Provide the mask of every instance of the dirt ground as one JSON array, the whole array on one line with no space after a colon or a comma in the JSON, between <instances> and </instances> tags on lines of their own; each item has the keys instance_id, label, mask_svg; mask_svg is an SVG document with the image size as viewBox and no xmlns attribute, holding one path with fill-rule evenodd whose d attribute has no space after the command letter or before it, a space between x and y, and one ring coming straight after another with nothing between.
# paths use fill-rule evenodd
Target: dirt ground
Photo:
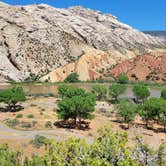
<instances>
[{"instance_id":1,"label":"dirt ground","mask_svg":"<svg viewBox=\"0 0 166 166\"><path fill-rule=\"evenodd\" d=\"M124 131L128 133L129 141L132 145L133 144L135 136L138 135L142 136L144 142L155 148L159 147L159 146L162 142L166 141L166 134L162 132L157 132L153 130L148 130L141 124L143 123L138 116L135 121L135 125L133 125L128 129L124 129L121 127L126 125L125 124L117 122L117 118L112 112L108 115L103 114L98 111L95 112L95 117L94 119L90 121L90 129L86 130L68 129L66 129L58 128L53 125L52 128L47 128L46 129L45 124L48 120L52 122L52 124L58 120L56 114L55 110L57 107L57 102L55 98L51 97L39 97L37 98L29 98L26 102L22 104L24 107L24 109L20 111L15 114L9 112L5 113L0 113L0 123L4 123L5 118L6 119L12 119L16 118L17 114L23 114L23 118L17 118L19 121L30 122L30 123L35 120L37 122L35 126L29 129L32 130L56 130L61 132L50 133L54 136L55 135L60 137L64 137L66 138L77 135L84 138L90 138L94 139L97 135L97 131L102 127L105 126L109 126L111 127L113 131ZM37 149L33 148L30 144L30 139L6 139L0 138L0 143L7 143L14 149L20 150L22 149L26 155L31 156L34 154L41 154L44 152L43 149ZM97 102L96 109L97 110L103 108L106 110L112 111L114 109L113 106L108 104L104 102ZM34 114L34 118L28 118L29 113L30 114ZM23 130L23 128L18 125L14 128ZM154 128L160 127L155 125Z\"/></svg>"}]
</instances>

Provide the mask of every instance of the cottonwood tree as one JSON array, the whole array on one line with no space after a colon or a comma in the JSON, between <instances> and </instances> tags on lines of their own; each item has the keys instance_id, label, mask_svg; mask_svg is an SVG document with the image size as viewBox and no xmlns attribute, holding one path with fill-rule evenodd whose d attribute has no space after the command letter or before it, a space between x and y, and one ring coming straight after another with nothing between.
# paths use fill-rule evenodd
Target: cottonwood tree
<instances>
[{"instance_id":1,"label":"cottonwood tree","mask_svg":"<svg viewBox=\"0 0 166 166\"><path fill-rule=\"evenodd\" d=\"M67 85L61 85L59 86L58 87L58 93L63 99L65 97L69 88Z\"/></svg>"},{"instance_id":2,"label":"cottonwood tree","mask_svg":"<svg viewBox=\"0 0 166 166\"><path fill-rule=\"evenodd\" d=\"M123 93L125 92L126 88L124 85L116 84L112 84L109 88L109 93L111 97L115 99L115 101L118 101L118 96Z\"/></svg>"},{"instance_id":3,"label":"cottonwood tree","mask_svg":"<svg viewBox=\"0 0 166 166\"><path fill-rule=\"evenodd\" d=\"M121 100L117 107L118 109L118 115L123 118L123 121L128 124L128 129L130 124L130 123L134 121L137 111L137 106L134 104L126 100Z\"/></svg>"},{"instance_id":4,"label":"cottonwood tree","mask_svg":"<svg viewBox=\"0 0 166 166\"><path fill-rule=\"evenodd\" d=\"M164 127L165 132L166 130L166 100L165 100L161 98L151 98L147 100L146 100L143 105L142 107L142 111L141 109L140 114L143 120L145 120L146 124L147 127L148 125L149 120L153 120L160 124L162 124Z\"/></svg>"},{"instance_id":5,"label":"cottonwood tree","mask_svg":"<svg viewBox=\"0 0 166 166\"><path fill-rule=\"evenodd\" d=\"M96 102L95 97L93 94L85 92L83 89L77 88L79 89L73 88L69 88L68 93L64 99L58 103L58 110L57 108L58 118L60 119L64 119L62 120L66 121L70 119L73 119L75 124L79 127L80 127L82 119L90 119L93 117L92 113L94 112L95 104ZM78 124L77 122L78 119Z\"/></svg>"},{"instance_id":6,"label":"cottonwood tree","mask_svg":"<svg viewBox=\"0 0 166 166\"><path fill-rule=\"evenodd\" d=\"M97 99L98 100L102 100L106 98L107 94L107 89L104 85L98 84L93 86L92 87L92 93L95 94L95 95Z\"/></svg>"},{"instance_id":7,"label":"cottonwood tree","mask_svg":"<svg viewBox=\"0 0 166 166\"><path fill-rule=\"evenodd\" d=\"M142 85L135 85L133 88L133 92L136 98L137 103L138 103L140 99L142 103L146 100L144 99L146 99L150 96L150 92L148 88L146 86Z\"/></svg>"},{"instance_id":8,"label":"cottonwood tree","mask_svg":"<svg viewBox=\"0 0 166 166\"><path fill-rule=\"evenodd\" d=\"M8 105L8 109L11 111L16 111L16 105L18 102L22 102L26 100L25 94L22 87L12 87L14 88L7 89L0 91L0 102L3 102Z\"/></svg>"}]
</instances>

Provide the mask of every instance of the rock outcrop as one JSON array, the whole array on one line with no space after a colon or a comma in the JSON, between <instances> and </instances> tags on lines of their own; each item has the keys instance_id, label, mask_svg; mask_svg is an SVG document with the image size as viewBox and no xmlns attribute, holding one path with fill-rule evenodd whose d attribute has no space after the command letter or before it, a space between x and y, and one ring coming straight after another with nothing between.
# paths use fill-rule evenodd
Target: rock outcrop
<instances>
[{"instance_id":1,"label":"rock outcrop","mask_svg":"<svg viewBox=\"0 0 166 166\"><path fill-rule=\"evenodd\" d=\"M165 41L161 39L147 35L129 26L119 22L115 16L100 13L99 11L94 11L89 9L85 9L81 7L72 7L68 9L58 9L44 4L23 6L11 6L0 2L0 80L22 81L27 78L35 75L36 79L42 78L50 72L59 70L77 63L81 65L83 60L87 58L93 59L91 63L95 62L95 57L99 57L101 60L99 52L106 56L110 65L116 63L117 61L126 59L134 56L152 52L156 49L165 49L166 47ZM88 65L75 68L71 66L72 70L78 71L82 80L90 79L99 74L97 67L92 71L98 73L93 76L87 75L87 70L91 70ZM60 71L60 77L56 75L56 78L51 78L52 81L62 80L68 74L61 75ZM94 51L93 53L86 53L87 48ZM80 56L83 58L79 60ZM105 65L101 63L100 66ZM87 64L85 61L83 64Z\"/></svg>"},{"instance_id":2,"label":"rock outcrop","mask_svg":"<svg viewBox=\"0 0 166 166\"><path fill-rule=\"evenodd\" d=\"M104 52L102 51L98 51L94 49L86 49L85 53L79 59L72 63L69 63L69 64L62 67L60 67L56 69L40 79L42 81L49 81L53 82L64 81L64 80L69 74L73 73L77 73L79 76L79 80L85 81L88 80L94 80L98 79L103 76L102 75L101 71L102 71L110 67L111 64L116 64L116 60L115 59Z\"/></svg>"},{"instance_id":3,"label":"rock outcrop","mask_svg":"<svg viewBox=\"0 0 166 166\"><path fill-rule=\"evenodd\" d=\"M162 54L164 55L156 56L152 55L148 55L138 56L130 60L126 60L116 65L112 70L106 72L110 74L116 78L119 75L126 72L130 80L135 81L148 81L161 82L165 82L166 80L166 52Z\"/></svg>"}]
</instances>

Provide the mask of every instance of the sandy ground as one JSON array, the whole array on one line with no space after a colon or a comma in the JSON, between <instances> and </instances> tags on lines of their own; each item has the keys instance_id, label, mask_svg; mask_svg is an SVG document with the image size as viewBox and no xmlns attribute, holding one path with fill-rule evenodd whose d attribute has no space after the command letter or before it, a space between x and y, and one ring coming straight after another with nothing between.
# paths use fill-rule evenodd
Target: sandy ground
<instances>
[{"instance_id":1,"label":"sandy ground","mask_svg":"<svg viewBox=\"0 0 166 166\"><path fill-rule=\"evenodd\" d=\"M85 139L88 142L92 142L97 135L97 131L104 126L110 126L113 131L124 131L128 133L129 141L130 144L133 144L133 140L136 135L141 135L145 143L146 143L155 148L157 148L162 142L166 141L166 134L162 132L156 132L152 130L148 130L143 127L142 123L138 117L136 120L136 125L131 126L129 130L126 130L121 127L124 124L116 122L117 118L110 113L109 115L104 115L100 113L95 112L95 118L91 121L90 125L90 129L86 130L66 129L58 128L54 126L52 129L45 129L45 121L51 121L53 124L57 119L56 114L53 110L57 107L56 103L56 99L52 97L40 97L38 98L31 98L24 103L23 102L24 109L14 115L10 112L4 113L0 113L0 143L8 143L12 148L17 149L23 149L26 155L30 156L37 153L41 154L40 149L36 149L32 147L29 143L30 140L34 138L37 134L46 136L52 138L56 140L62 140L66 139L70 137L77 137ZM23 113L23 118L19 118L18 121L26 121L30 122L34 120L37 121L37 126L31 130L33 131L23 131L12 129L3 124L3 121L8 118L11 119L15 118L18 113ZM113 106L108 104L104 102L97 102L96 110L103 108L110 111L114 110ZM30 114L33 114L35 118L31 119L26 117ZM44 112L41 116L40 112ZM159 125L154 127L160 127Z\"/></svg>"}]
</instances>

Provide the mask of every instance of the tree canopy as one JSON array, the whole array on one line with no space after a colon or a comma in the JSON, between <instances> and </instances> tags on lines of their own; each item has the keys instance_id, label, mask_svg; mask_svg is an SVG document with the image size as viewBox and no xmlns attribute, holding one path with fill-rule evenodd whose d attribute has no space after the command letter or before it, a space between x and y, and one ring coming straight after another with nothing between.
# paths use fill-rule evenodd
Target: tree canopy
<instances>
[{"instance_id":1,"label":"tree canopy","mask_svg":"<svg viewBox=\"0 0 166 166\"><path fill-rule=\"evenodd\" d=\"M67 85L63 84L63 85L58 86L58 93L63 99L65 97L69 88Z\"/></svg>"},{"instance_id":2,"label":"tree canopy","mask_svg":"<svg viewBox=\"0 0 166 166\"><path fill-rule=\"evenodd\" d=\"M144 100L148 98L150 96L150 92L148 88L146 86L142 85L135 85L133 88L133 92L136 98L137 102L140 100L143 102L144 102Z\"/></svg>"},{"instance_id":3,"label":"tree canopy","mask_svg":"<svg viewBox=\"0 0 166 166\"><path fill-rule=\"evenodd\" d=\"M133 121L134 121L135 115L136 117L137 110L137 106L134 104L126 100L121 100L117 107L118 109L118 114L123 118L124 122L128 124L128 128L129 128L129 124Z\"/></svg>"},{"instance_id":4,"label":"tree canopy","mask_svg":"<svg viewBox=\"0 0 166 166\"><path fill-rule=\"evenodd\" d=\"M95 101L95 97L93 94L86 92L85 91L85 90L79 88L75 88L69 87L66 92L65 94L65 98L64 98L58 103L58 107L57 111L59 119L62 119L66 121L66 120L73 119L75 124L76 124L78 118L78 123L80 126L81 120L82 119L90 119L93 117L91 113L94 112L95 105L96 99Z\"/></svg>"},{"instance_id":5,"label":"tree canopy","mask_svg":"<svg viewBox=\"0 0 166 166\"><path fill-rule=\"evenodd\" d=\"M128 82L129 78L128 78L127 74L123 73L119 75L117 79L118 83L124 84Z\"/></svg>"},{"instance_id":6,"label":"tree canopy","mask_svg":"<svg viewBox=\"0 0 166 166\"><path fill-rule=\"evenodd\" d=\"M92 93L95 94L95 95L97 99L97 100L101 100L106 98L107 94L107 89L104 85L98 84L94 85L92 87Z\"/></svg>"},{"instance_id":7,"label":"tree canopy","mask_svg":"<svg viewBox=\"0 0 166 166\"><path fill-rule=\"evenodd\" d=\"M125 92L126 88L124 85L117 84L113 84L109 87L110 93L109 91L110 96L116 100L117 102L118 100L118 96L123 93Z\"/></svg>"},{"instance_id":8,"label":"tree canopy","mask_svg":"<svg viewBox=\"0 0 166 166\"><path fill-rule=\"evenodd\" d=\"M163 125L164 125L164 129L166 132L166 100L165 100L161 98L151 98L147 100L143 103L142 110L140 112L141 117L146 121L146 125L148 125L148 121L150 120L154 120Z\"/></svg>"},{"instance_id":9,"label":"tree canopy","mask_svg":"<svg viewBox=\"0 0 166 166\"><path fill-rule=\"evenodd\" d=\"M12 87L14 88L7 89L0 91L0 102L3 102L8 105L9 108L12 112L12 110L15 111L16 105L19 102L25 101L26 99L25 94L22 87Z\"/></svg>"},{"instance_id":10,"label":"tree canopy","mask_svg":"<svg viewBox=\"0 0 166 166\"><path fill-rule=\"evenodd\" d=\"M79 75L76 73L70 73L72 74L68 75L64 81L65 82L73 83L78 82L79 82Z\"/></svg>"}]
</instances>

